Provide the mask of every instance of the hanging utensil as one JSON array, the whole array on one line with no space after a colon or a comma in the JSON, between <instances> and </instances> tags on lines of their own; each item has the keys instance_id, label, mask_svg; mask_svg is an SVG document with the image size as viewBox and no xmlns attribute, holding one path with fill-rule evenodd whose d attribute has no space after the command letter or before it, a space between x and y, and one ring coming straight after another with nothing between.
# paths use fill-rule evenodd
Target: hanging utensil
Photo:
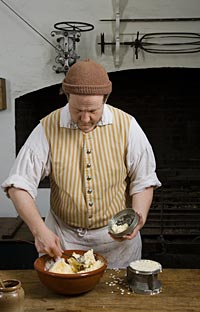
<instances>
[{"instance_id":1,"label":"hanging utensil","mask_svg":"<svg viewBox=\"0 0 200 312\"><path fill-rule=\"evenodd\" d=\"M186 32L162 32L160 33L151 33L143 35L138 41L139 41L139 47L143 50L149 53L170 54L193 53L195 53L200 51L200 34L198 33Z\"/></svg>"},{"instance_id":2,"label":"hanging utensil","mask_svg":"<svg viewBox=\"0 0 200 312\"><path fill-rule=\"evenodd\" d=\"M139 35L138 31L135 41L130 41L120 42L120 45L127 45L135 49L135 55L138 60L138 55L139 49L149 53L164 54L177 54L196 53L200 52L200 33L186 32L170 32L150 33L144 34L140 39ZM99 43L101 46L101 54L105 53L105 45L115 45L115 42L106 42L103 32L101 35L101 42Z\"/></svg>"}]
</instances>

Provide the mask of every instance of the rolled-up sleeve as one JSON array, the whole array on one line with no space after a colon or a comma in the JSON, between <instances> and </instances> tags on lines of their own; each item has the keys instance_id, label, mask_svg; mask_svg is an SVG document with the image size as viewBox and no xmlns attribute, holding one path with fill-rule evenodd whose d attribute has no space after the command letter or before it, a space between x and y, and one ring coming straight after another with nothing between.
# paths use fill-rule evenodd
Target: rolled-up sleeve
<instances>
[{"instance_id":1,"label":"rolled-up sleeve","mask_svg":"<svg viewBox=\"0 0 200 312\"><path fill-rule=\"evenodd\" d=\"M14 186L14 187L26 190L34 199L36 199L38 186L40 182L44 177L49 175L50 171L50 163L49 146L45 136L44 129L40 123L33 131L21 149L10 171L8 178L3 182L1 186L5 192L6 192L9 187Z\"/></svg>"},{"instance_id":2,"label":"rolled-up sleeve","mask_svg":"<svg viewBox=\"0 0 200 312\"><path fill-rule=\"evenodd\" d=\"M126 157L128 174L130 181L130 187L129 191L131 196L135 193L141 192L146 188L152 186L155 188L161 187L161 183L159 180L156 173L156 164L154 154L151 146L145 134L135 119L132 117L127 148L127 159Z\"/></svg>"}]
</instances>

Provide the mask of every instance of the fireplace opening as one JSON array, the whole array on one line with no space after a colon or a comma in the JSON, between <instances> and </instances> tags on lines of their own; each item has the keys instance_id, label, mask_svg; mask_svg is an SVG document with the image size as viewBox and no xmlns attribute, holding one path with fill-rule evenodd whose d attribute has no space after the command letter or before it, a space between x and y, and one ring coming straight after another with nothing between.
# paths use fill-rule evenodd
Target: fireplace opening
<instances>
[{"instance_id":1,"label":"fireplace opening","mask_svg":"<svg viewBox=\"0 0 200 312\"><path fill-rule=\"evenodd\" d=\"M155 192L154 198L146 225L142 228L143 248L143 256L160 261L166 266L198 267L200 258L200 192L199 188L200 182L200 142L199 138L200 128L199 118L200 114L200 95L199 90L200 78L200 68L149 68L126 70L108 73L113 85L113 91L109 98L108 103L129 113L135 117L145 132L153 148L156 159L158 176L162 183L162 187ZM15 100L16 146L16 155L32 130L38 123L40 119L52 111L65 105L66 101L65 95L60 93L61 83L21 96ZM45 188L49 187L49 181L46 179L40 183L40 187Z\"/></svg>"}]
</instances>

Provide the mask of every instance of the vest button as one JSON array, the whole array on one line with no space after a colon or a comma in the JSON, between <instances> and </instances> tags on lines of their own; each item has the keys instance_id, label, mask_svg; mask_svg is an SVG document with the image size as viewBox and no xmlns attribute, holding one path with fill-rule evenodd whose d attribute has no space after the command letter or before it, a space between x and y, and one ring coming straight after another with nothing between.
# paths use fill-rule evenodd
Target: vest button
<instances>
[{"instance_id":1,"label":"vest button","mask_svg":"<svg viewBox=\"0 0 200 312\"><path fill-rule=\"evenodd\" d=\"M88 176L87 179L89 181L93 178L90 176Z\"/></svg>"},{"instance_id":2,"label":"vest button","mask_svg":"<svg viewBox=\"0 0 200 312\"><path fill-rule=\"evenodd\" d=\"M91 164L89 162L87 165L87 168L90 168L91 166Z\"/></svg>"},{"instance_id":3,"label":"vest button","mask_svg":"<svg viewBox=\"0 0 200 312\"><path fill-rule=\"evenodd\" d=\"M93 202L89 202L89 206L92 207L93 206Z\"/></svg>"},{"instance_id":4,"label":"vest button","mask_svg":"<svg viewBox=\"0 0 200 312\"><path fill-rule=\"evenodd\" d=\"M91 152L91 150L89 148L87 151L87 154L90 154Z\"/></svg>"},{"instance_id":5,"label":"vest button","mask_svg":"<svg viewBox=\"0 0 200 312\"><path fill-rule=\"evenodd\" d=\"M88 189L87 193L90 194L92 193L92 189Z\"/></svg>"}]
</instances>

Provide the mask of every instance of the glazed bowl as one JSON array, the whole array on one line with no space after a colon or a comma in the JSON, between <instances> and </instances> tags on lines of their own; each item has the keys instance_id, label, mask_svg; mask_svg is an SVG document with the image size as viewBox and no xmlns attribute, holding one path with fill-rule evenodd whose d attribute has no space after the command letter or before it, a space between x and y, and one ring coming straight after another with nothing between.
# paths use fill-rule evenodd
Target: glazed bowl
<instances>
[{"instance_id":1,"label":"glazed bowl","mask_svg":"<svg viewBox=\"0 0 200 312\"><path fill-rule=\"evenodd\" d=\"M56 293L64 295L78 295L87 292L91 290L99 283L100 279L103 275L105 270L107 267L107 260L103 256L99 254L94 252L95 259L103 262L103 266L95 270L86 272L70 274L63 274L50 272L47 270L45 268L46 263L52 259L49 255L44 255L36 259L34 263L34 267L37 272L39 278L42 283L49 289ZM78 254L82 255L87 251L83 250L65 250L62 256L62 258L66 259L74 252Z\"/></svg>"},{"instance_id":2,"label":"glazed bowl","mask_svg":"<svg viewBox=\"0 0 200 312\"><path fill-rule=\"evenodd\" d=\"M137 224L138 224L139 218L138 214L131 208L127 208L123 210L114 215L111 220L109 220L108 226L108 230L110 234L114 237L119 238L125 236L123 235L128 235L132 233ZM128 226L125 230L120 231L119 232L115 229L122 229L125 224L129 225Z\"/></svg>"}]
</instances>

